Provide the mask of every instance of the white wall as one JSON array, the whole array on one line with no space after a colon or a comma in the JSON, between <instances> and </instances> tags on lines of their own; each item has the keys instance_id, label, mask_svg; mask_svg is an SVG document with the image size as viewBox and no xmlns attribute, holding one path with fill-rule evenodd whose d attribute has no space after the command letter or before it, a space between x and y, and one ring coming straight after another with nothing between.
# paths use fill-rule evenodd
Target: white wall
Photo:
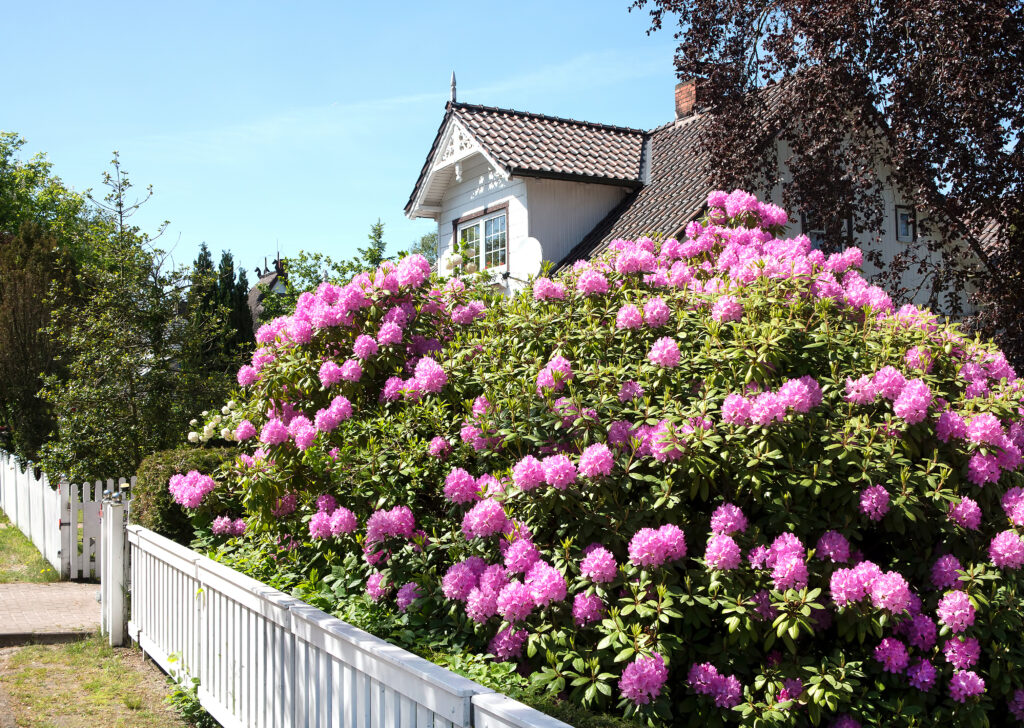
<instances>
[{"instance_id":1,"label":"white wall","mask_svg":"<svg viewBox=\"0 0 1024 728\"><path fill-rule=\"evenodd\" d=\"M527 178L526 183L530 205L529 218L529 234L541 243L544 260L557 263L575 247L628 193L627 188L608 185L533 178Z\"/></svg>"},{"instance_id":2,"label":"white wall","mask_svg":"<svg viewBox=\"0 0 1024 728\"><path fill-rule=\"evenodd\" d=\"M854 233L854 243L865 251L880 250L883 268L899 254L911 247L918 251L926 251L929 263L939 263L942 254L936 252L927 252L928 239L921 234L923 220L918 212L918 240L913 243L899 242L896 237L896 206L910 205L899 191L889 184L884 184L882 191L884 202L883 220L881 230L870 230L863 233ZM928 300L930 280L926 282L922 274L913 266L904 273L901 284L907 288L914 303L923 304ZM793 221L788 229L791 236L803 233L799 212L788 209L783 202L781 185L776 185L771 194L771 201L787 209ZM791 154L790 146L778 140L777 147L781 179L788 182L791 178L787 167L784 162ZM870 278L880 272L879 268L871 264L865 259L864 276ZM885 166L879 165L875 172L880 180L890 179L891 171Z\"/></svg>"},{"instance_id":3,"label":"white wall","mask_svg":"<svg viewBox=\"0 0 1024 728\"><path fill-rule=\"evenodd\" d=\"M465 216L482 211L487 207L508 201L507 235L508 253L506 266L499 271L495 271L497 282L505 286L506 281L497 276L498 272L508 272L512 290L516 289L514 278L524 278L536 271L525 271L516 266L522 261L521 252L528 239L527 187L521 178L506 180L491 167L481 155L475 155L462 162L462 182L452 184L445 192L442 203L442 210L438 220L439 260L451 252L453 244L453 221ZM442 276L448 271L440 270Z\"/></svg>"}]
</instances>

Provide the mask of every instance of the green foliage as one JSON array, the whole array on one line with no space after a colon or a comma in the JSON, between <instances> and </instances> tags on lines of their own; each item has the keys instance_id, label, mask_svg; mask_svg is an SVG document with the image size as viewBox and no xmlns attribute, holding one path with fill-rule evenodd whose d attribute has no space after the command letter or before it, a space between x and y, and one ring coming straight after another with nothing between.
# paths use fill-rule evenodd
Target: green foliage
<instances>
[{"instance_id":1,"label":"green foliage","mask_svg":"<svg viewBox=\"0 0 1024 728\"><path fill-rule=\"evenodd\" d=\"M168 681L173 688L165 701L175 710L188 725L194 728L220 728L220 724L203 708L198 696L198 689L200 682L198 678L186 679L185 675L172 668L168 676ZM173 664L180 660L180 654L174 653L167 658Z\"/></svg>"},{"instance_id":2,"label":"green foliage","mask_svg":"<svg viewBox=\"0 0 1024 728\"><path fill-rule=\"evenodd\" d=\"M365 248L357 248L359 254L356 264L361 269L376 269L386 258L385 254L386 244L384 240L384 225L379 218L376 223L372 224L370 232L368 235L368 246Z\"/></svg>"},{"instance_id":3,"label":"green foliage","mask_svg":"<svg viewBox=\"0 0 1024 728\"><path fill-rule=\"evenodd\" d=\"M216 472L223 464L233 458L234 453L231 449L221 448L198 449L182 448L156 452L143 459L136 472L137 480L132 492L131 511L132 522L154 531L184 545L188 545L192 541L195 527L184 509L172 500L168 491L168 482L174 474L197 470L204 473Z\"/></svg>"},{"instance_id":4,"label":"green foliage","mask_svg":"<svg viewBox=\"0 0 1024 728\"><path fill-rule=\"evenodd\" d=\"M145 455L180 442L186 423L200 411L223 399L232 380L225 364L211 371L205 358L213 342L223 340L228 332L226 317L216 310L204 316L188 316L187 273L164 269L165 255L153 246L153 240L129 220L152 193L135 202L130 199L131 184L115 153L111 172L103 175L109 193L99 205L103 216L102 234L93 234L88 253L69 288L80 292L80 300L67 296L65 288L55 288L52 295L57 306L47 333L57 349L65 372L45 376L42 396L50 406L58 424L54 438L42 448L42 461L52 477L64 476L73 480L120 476L134 471Z\"/></svg>"},{"instance_id":5,"label":"green foliage","mask_svg":"<svg viewBox=\"0 0 1024 728\"><path fill-rule=\"evenodd\" d=\"M39 450L56 425L50 409L38 396L44 375L58 376L62 373L56 345L44 331L51 321L52 304L49 298L50 288L56 286L72 293L75 262L52 233L48 233L39 223L29 220L20 223L17 234L0 232L0 420L11 435L4 447L24 460L37 460Z\"/></svg>"},{"instance_id":6,"label":"green foliage","mask_svg":"<svg viewBox=\"0 0 1024 728\"><path fill-rule=\"evenodd\" d=\"M438 235L436 230L421 236L418 240L411 244L406 252L411 255L416 254L422 255L431 265L435 265L438 257Z\"/></svg>"},{"instance_id":7,"label":"green foliage","mask_svg":"<svg viewBox=\"0 0 1024 728\"><path fill-rule=\"evenodd\" d=\"M190 271L188 292L186 297L192 329L202 329L202 322L212 319L224 321L223 336L210 337L200 343L195 355L197 364L211 372L228 373L238 368L243 355L251 351L253 343L253 321L248 305L248 283L244 269L240 270L236 279L233 255L223 250L219 266L215 269L207 245L203 243Z\"/></svg>"},{"instance_id":8,"label":"green foliage","mask_svg":"<svg viewBox=\"0 0 1024 728\"><path fill-rule=\"evenodd\" d=\"M245 443L246 466L222 477L214 498L247 514L256 548L283 554L253 561L259 579L280 579L311 602L388 639L452 655L483 653L516 658L537 692L595 711L615 712L640 722L683 726L827 724L844 712L871 726L979 725L1000 719L1024 672L1024 607L1019 569L995 567L987 549L997 532L1019 538L999 500L1012 488L1024 488L1019 461L1021 385L996 349L913 307L893 315L888 297L856 274L857 251L828 260L805 239L775 241L782 222L757 230L752 212L727 216L715 206L684 242L641 240L566 273L559 282L535 281L534 291L491 305L486 317L475 321L467 301L487 294L461 283L388 286L383 276L359 278L343 291L327 288L294 315L300 320L318 305L349 302L344 325L322 325L301 345L287 339L288 323L254 357L260 368L218 427L249 421L258 433L289 408L313 421L338 396L351 402L353 417L320 431L300 450L297 435ZM952 668L942 653L947 627L936 644L912 649L914 659L930 659L941 676L931 692L909 687L905 676L886 672L874 655L881 638L903 635L906 606L890 610L873 594L844 605L832 601L831 578L849 559L828 559L818 540L828 531L838 531L857 553L919 599L922 613L937 620L939 598L930 570L938 557L952 553L964 567L958 578L978 610L970 632L984 648L977 670L988 692L959 704L949 696ZM477 612L443 583L453 566L473 557L503 565L508 541L527 535L550 568L538 577L566 588L548 601L535 580L527 617L484 609ZM361 360L361 376L324 385L321 366L354 358L359 334L382 335L385 319L405 319L402 341ZM731 534L739 564L717 567L707 554L713 512L727 503L741 508L749 524ZM883 368L928 393L917 419L898 391L854 404L846 389L862 376L881 380ZM655 699L635 703L623 694L622 677L631 663L663 657L670 673ZM737 680L736 703L725 708L687 683L688 670L704 662ZM523 458L560 456L573 466L573 479L525 485L514 470ZM940 437L936 421L947 407L969 422L983 414L997 421L998 438ZM645 562L639 555L646 531L666 526L684 531L688 553ZM324 534L317 500L328 493L360 519L357 532ZM580 566L589 545L602 544L616 560L610 580L595 582ZM795 546L785 573L738 556L786 542ZM496 507L502 518L490 535L473 534L469 502L478 499ZM405 506L415 518L415 528L370 539L389 509ZM879 484L891 499L886 517L874 521L861 510L862 492ZM949 518L949 505L974 498L986 518L976 531ZM443 366L445 383L431 392L416 375L426 353ZM591 624L579 624L572 605L578 597L599 599L602 614ZM608 447L608 472L583 474L583 453ZM463 468L475 493L445 498L446 478ZM495 634L523 629L523 652L503 654ZM648 307L643 326L616 325L624 306ZM735 397L770 417L736 418L726 412ZM992 481L979 488L978 465L999 457ZM412 585L422 594L401 611L394 592ZM679 361L669 363L653 355L664 342L678 347ZM771 413L785 387L808 392ZM286 493L297 497L298 510L283 514L277 506ZM430 454L433 437L453 445L447 455ZM600 277L605 288L583 292L583 276ZM779 701L785 681L802 681L789 700ZM572 375L549 371L560 356ZM394 277L413 280L407 259Z\"/></svg>"}]
</instances>

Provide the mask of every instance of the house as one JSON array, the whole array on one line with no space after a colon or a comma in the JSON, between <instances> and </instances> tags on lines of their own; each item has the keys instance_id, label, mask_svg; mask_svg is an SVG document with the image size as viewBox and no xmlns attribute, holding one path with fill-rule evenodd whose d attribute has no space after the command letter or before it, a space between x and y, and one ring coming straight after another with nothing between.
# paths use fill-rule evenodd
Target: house
<instances>
[{"instance_id":1,"label":"house","mask_svg":"<svg viewBox=\"0 0 1024 728\"><path fill-rule=\"evenodd\" d=\"M248 307L252 317L254 329L258 327L259 320L264 308L262 301L269 292L279 296L287 291L286 284L288 276L279 254L273 262L275 267L269 269L265 258L263 268L256 267L257 282L248 290L247 299Z\"/></svg>"},{"instance_id":2,"label":"house","mask_svg":"<svg viewBox=\"0 0 1024 728\"><path fill-rule=\"evenodd\" d=\"M681 236L687 223L702 213L707 194L715 188L710 176L711 158L698 141L711 117L702 113L695 81L680 83L675 88L675 119L651 130L606 125L527 112L456 102L454 76L451 97L440 126L404 211L409 218L432 218L438 223L439 272L453 269L452 256L459 251L470 251L474 268L490 272L497 287L511 294L540 271L542 261L550 261L556 270L601 253L613 239L659 234L665 237ZM919 234L914 208L892 188L882 189L887 203L881 238L854 235L848 220L842 227L852 243L881 246L883 261L890 259ZM789 234L803 233L819 244L825 230L801 214L791 222ZM775 204L782 204L781 185L775 185L768 196ZM903 285L920 287L911 272ZM780 161L787 157L780 145Z\"/></svg>"}]
</instances>

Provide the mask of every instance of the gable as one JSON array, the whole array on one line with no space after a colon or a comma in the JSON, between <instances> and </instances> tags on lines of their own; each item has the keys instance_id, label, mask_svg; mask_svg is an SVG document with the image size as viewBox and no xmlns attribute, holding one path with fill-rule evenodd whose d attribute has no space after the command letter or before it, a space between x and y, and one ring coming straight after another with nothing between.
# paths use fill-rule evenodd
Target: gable
<instances>
[{"instance_id":1,"label":"gable","mask_svg":"<svg viewBox=\"0 0 1024 728\"><path fill-rule=\"evenodd\" d=\"M476 154L486 159L493 169L506 180L513 176L569 180L635 188L641 185L644 162L645 133L641 130L598 124L491 107L448 102L446 113L405 209L407 217L438 217L445 189L460 178L460 162Z\"/></svg>"}]
</instances>

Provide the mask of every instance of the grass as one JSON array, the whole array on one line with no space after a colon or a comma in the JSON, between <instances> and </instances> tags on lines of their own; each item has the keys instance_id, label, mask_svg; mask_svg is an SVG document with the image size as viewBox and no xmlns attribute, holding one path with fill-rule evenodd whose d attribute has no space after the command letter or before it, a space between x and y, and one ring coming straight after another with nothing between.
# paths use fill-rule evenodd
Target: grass
<instances>
[{"instance_id":1,"label":"grass","mask_svg":"<svg viewBox=\"0 0 1024 728\"><path fill-rule=\"evenodd\" d=\"M168 691L167 678L152 663L146 662L138 649L111 649L97 636L85 641L61 645L38 645L0 650L0 705L4 692L18 728L84 728L98 726L105 728L182 728L186 725L165 702Z\"/></svg>"},{"instance_id":2,"label":"grass","mask_svg":"<svg viewBox=\"0 0 1024 728\"><path fill-rule=\"evenodd\" d=\"M4 513L0 510L0 583L8 583L29 582L42 583L59 581L59 574L42 556L28 538L23 535L19 529L10 522Z\"/></svg>"}]
</instances>

